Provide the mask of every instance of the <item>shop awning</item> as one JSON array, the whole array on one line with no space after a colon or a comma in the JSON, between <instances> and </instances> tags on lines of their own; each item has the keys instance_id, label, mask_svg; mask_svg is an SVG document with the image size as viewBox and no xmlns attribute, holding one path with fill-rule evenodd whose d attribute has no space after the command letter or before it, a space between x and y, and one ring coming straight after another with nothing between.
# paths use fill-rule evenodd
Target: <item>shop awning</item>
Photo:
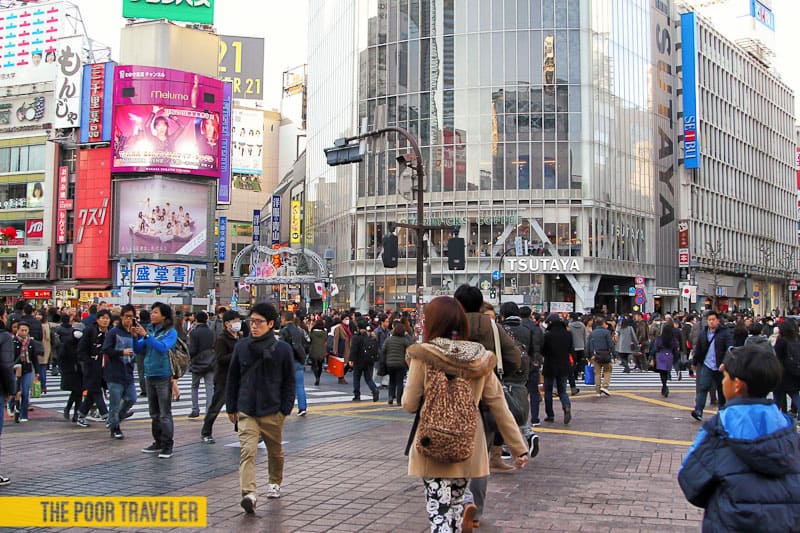
<instances>
[{"instance_id":1,"label":"shop awning","mask_svg":"<svg viewBox=\"0 0 800 533\"><path fill-rule=\"evenodd\" d=\"M85 284L77 284L74 288L78 290L92 290L96 291L101 290L109 290L111 287L111 285L107 283L103 284L93 284L87 283Z\"/></svg>"},{"instance_id":2,"label":"shop awning","mask_svg":"<svg viewBox=\"0 0 800 533\"><path fill-rule=\"evenodd\" d=\"M22 284L18 283L0 283L0 296L21 296L21 290Z\"/></svg>"}]
</instances>

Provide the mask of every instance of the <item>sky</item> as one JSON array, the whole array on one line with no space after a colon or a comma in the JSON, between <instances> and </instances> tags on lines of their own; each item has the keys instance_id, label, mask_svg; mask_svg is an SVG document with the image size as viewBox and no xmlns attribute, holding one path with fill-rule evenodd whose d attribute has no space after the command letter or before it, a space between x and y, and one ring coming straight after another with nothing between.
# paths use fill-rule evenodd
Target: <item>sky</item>
<instances>
[{"instance_id":1,"label":"sky","mask_svg":"<svg viewBox=\"0 0 800 533\"><path fill-rule=\"evenodd\" d=\"M265 108L279 108L282 77L282 71L306 63L308 0L216 0L215 25L219 34L258 37L265 38L265 69L264 90ZM800 34L797 30L797 22L800 18L800 0L771 0L776 21L774 66L781 78L794 89L796 96L796 120L800 121L800 62L796 59L800 48ZM119 48L119 30L126 24L122 16L122 0L70 0L79 6L89 35L94 39L112 47L112 58L118 58ZM344 0L326 0L332 2Z\"/></svg>"},{"instance_id":2,"label":"sky","mask_svg":"<svg viewBox=\"0 0 800 533\"><path fill-rule=\"evenodd\" d=\"M265 41L265 64L264 95L265 107L278 109L280 105L282 74L286 70L306 63L307 35L307 0L215 0L215 28L219 34L254 37L263 37ZM69 0L79 7L88 35L93 39L111 47L113 60L119 58L119 34L126 21L122 16L122 0Z\"/></svg>"}]
</instances>

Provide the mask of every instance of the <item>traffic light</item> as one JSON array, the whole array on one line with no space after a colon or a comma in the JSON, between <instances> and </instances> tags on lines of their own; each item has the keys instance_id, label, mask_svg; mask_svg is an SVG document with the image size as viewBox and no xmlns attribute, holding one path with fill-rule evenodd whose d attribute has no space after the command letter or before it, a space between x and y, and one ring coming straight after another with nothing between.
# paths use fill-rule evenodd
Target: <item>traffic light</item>
<instances>
[{"instance_id":1,"label":"traffic light","mask_svg":"<svg viewBox=\"0 0 800 533\"><path fill-rule=\"evenodd\" d=\"M335 139L334 147L324 148L328 166L335 166L360 162L364 160L365 147L365 143L351 144L347 144L346 138Z\"/></svg>"},{"instance_id":2,"label":"traffic light","mask_svg":"<svg viewBox=\"0 0 800 533\"><path fill-rule=\"evenodd\" d=\"M398 240L396 235L390 234L384 236L382 243L383 247L382 258L383 266L386 268L396 268L398 265Z\"/></svg>"},{"instance_id":3,"label":"traffic light","mask_svg":"<svg viewBox=\"0 0 800 533\"><path fill-rule=\"evenodd\" d=\"M448 241L448 266L449 270L465 270L465 243L463 238L450 238Z\"/></svg>"},{"instance_id":4,"label":"traffic light","mask_svg":"<svg viewBox=\"0 0 800 533\"><path fill-rule=\"evenodd\" d=\"M493 287L491 289L490 287L489 297L493 299L497 297L496 287Z\"/></svg>"},{"instance_id":5,"label":"traffic light","mask_svg":"<svg viewBox=\"0 0 800 533\"><path fill-rule=\"evenodd\" d=\"M156 295L161 295L162 291L161 287L162 286L158 285L155 290Z\"/></svg>"}]
</instances>

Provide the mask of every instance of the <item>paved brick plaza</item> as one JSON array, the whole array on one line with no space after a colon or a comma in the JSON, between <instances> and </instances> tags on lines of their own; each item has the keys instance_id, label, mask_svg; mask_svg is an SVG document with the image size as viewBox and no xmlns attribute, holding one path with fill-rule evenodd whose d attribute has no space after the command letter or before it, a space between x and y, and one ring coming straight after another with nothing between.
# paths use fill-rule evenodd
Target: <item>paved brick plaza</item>
<instances>
[{"instance_id":1,"label":"paved brick plaza","mask_svg":"<svg viewBox=\"0 0 800 533\"><path fill-rule=\"evenodd\" d=\"M33 495L199 495L208 497L208 529L218 531L408 531L421 532L427 530L421 481L406 476L406 459L403 452L412 417L384 402L312 404L307 418L291 417L284 428L286 465L282 499L268 501L264 495L266 484L266 452L259 452L259 501L255 516L245 516L239 505L238 466L238 441L227 419L220 418L215 427L216 445L199 443L201 420L176 417L175 455L166 461L139 451L151 442L149 420L132 420L123 425L126 440L114 442L99 422L86 430L64 421L59 412L36 408L28 424L5 423L1 472L12 478L12 484L0 489L2 496ZM573 400L573 422L564 427L558 406L555 423L541 427L542 452L524 471L491 477L488 507L479 532L567 531L624 532L698 531L702 513L685 501L675 479L682 457L700 425L689 418L693 381L685 382L664 401L656 388L618 385L616 393L611 398L598 399L587 388ZM329 375L323 389L349 393L351 386L336 386ZM141 398L136 411L146 411L146 403Z\"/></svg>"}]
</instances>

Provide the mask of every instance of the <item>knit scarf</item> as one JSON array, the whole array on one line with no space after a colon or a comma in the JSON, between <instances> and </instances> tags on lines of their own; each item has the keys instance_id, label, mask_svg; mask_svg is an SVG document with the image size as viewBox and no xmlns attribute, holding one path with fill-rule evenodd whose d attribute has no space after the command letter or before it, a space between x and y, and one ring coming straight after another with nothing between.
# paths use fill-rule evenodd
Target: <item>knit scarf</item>
<instances>
[{"instance_id":1,"label":"knit scarf","mask_svg":"<svg viewBox=\"0 0 800 533\"><path fill-rule=\"evenodd\" d=\"M20 343L20 359L21 363L29 363L30 361L28 355L29 349L28 349L30 341L30 337L20 338L22 337L17 336L17 339Z\"/></svg>"},{"instance_id":2,"label":"knit scarf","mask_svg":"<svg viewBox=\"0 0 800 533\"><path fill-rule=\"evenodd\" d=\"M343 322L340 325L340 326L347 335L349 339L352 338L353 334L350 329L348 325Z\"/></svg>"}]
</instances>

